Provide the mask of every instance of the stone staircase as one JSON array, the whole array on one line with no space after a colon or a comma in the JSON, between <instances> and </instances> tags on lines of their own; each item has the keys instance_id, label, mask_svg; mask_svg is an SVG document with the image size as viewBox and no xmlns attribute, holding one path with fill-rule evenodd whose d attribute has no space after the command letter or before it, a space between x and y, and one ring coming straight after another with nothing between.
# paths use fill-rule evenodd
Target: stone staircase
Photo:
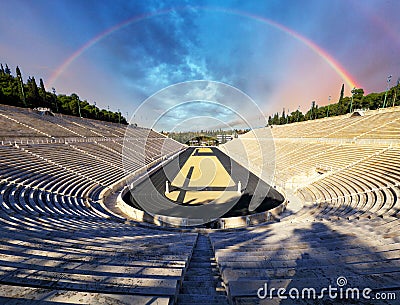
<instances>
[{"instance_id":1,"label":"stone staircase","mask_svg":"<svg viewBox=\"0 0 400 305\"><path fill-rule=\"evenodd\" d=\"M178 300L177 304L181 305L198 304L229 305L227 298L225 288L222 283L220 274L211 245L208 235L200 233L197 240L188 268L185 274L181 290L178 296Z\"/></svg>"}]
</instances>

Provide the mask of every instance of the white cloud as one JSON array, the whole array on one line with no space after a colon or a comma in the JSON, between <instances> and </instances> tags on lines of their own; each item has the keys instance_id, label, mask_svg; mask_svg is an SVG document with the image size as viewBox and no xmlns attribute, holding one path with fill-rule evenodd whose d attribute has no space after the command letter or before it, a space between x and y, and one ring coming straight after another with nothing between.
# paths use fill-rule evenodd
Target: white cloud
<instances>
[{"instance_id":1,"label":"white cloud","mask_svg":"<svg viewBox=\"0 0 400 305\"><path fill-rule=\"evenodd\" d=\"M232 122L241 128L259 127L261 123L253 118L259 118L263 116L256 104L245 94L239 90L231 86L222 83L209 81L194 81L190 82L186 82L167 87L150 97L138 108L135 122L142 126L151 127L157 122L157 129L169 130L175 126L181 121L200 116L215 120L224 124L232 125ZM201 124L202 129L206 129L210 127L208 122L205 119Z\"/></svg>"}]
</instances>

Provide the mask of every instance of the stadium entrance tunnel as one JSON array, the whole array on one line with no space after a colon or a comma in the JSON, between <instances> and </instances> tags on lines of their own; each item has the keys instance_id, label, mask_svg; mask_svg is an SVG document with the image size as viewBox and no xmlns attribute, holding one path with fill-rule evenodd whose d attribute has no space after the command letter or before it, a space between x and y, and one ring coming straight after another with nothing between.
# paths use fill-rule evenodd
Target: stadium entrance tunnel
<instances>
[{"instance_id":1,"label":"stadium entrance tunnel","mask_svg":"<svg viewBox=\"0 0 400 305\"><path fill-rule=\"evenodd\" d=\"M283 211L286 203L283 195L247 169L230 158L216 147L190 147L155 167L148 169L145 174L125 188L119 201L120 208L124 213L137 220L164 226L186 227L229 228L242 227L274 220L275 216ZM257 207L253 210L249 208L252 199L257 199L258 203Z\"/></svg>"}]
</instances>

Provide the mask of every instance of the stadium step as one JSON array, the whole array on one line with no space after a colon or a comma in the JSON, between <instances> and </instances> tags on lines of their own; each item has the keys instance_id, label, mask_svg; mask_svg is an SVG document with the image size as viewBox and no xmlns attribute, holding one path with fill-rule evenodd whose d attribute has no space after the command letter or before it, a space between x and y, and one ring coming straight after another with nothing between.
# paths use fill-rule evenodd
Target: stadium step
<instances>
[{"instance_id":1,"label":"stadium step","mask_svg":"<svg viewBox=\"0 0 400 305\"><path fill-rule=\"evenodd\" d=\"M62 290L17 286L0 284L0 304L19 305L54 305L77 304L99 304L106 305L111 304L115 305L136 304L152 304L167 305L172 304L172 298L167 296L161 296L131 295L110 293L112 294L84 291Z\"/></svg>"},{"instance_id":2,"label":"stadium step","mask_svg":"<svg viewBox=\"0 0 400 305\"><path fill-rule=\"evenodd\" d=\"M215 304L217 305L228 304L228 300L225 288L222 283L220 272L218 268L208 235L203 234L199 234L193 253L186 272L184 278L178 297L178 304Z\"/></svg>"}]
</instances>

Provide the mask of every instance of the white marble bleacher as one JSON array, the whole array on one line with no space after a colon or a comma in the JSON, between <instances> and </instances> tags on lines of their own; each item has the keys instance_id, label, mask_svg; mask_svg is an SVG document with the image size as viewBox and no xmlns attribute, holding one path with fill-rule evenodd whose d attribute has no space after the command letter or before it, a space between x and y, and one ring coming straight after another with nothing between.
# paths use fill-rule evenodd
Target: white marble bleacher
<instances>
[{"instance_id":1,"label":"white marble bleacher","mask_svg":"<svg viewBox=\"0 0 400 305\"><path fill-rule=\"evenodd\" d=\"M323 288L335 284L338 276L346 276L350 287L370 287L375 292L388 290L396 293L400 299L400 234L397 229L400 222L400 173L400 149L398 145L400 134L395 132L399 123L400 113L398 108L389 110L371 112L365 117L351 118L347 116L272 127L271 131L275 138L276 170L276 180L281 187L294 190L305 207L293 215L288 210L280 218L280 222L228 233L224 232L213 232L210 236L223 279L233 304L292 304L294 300L282 301L275 294L272 300L259 301L256 296L257 291L266 281L270 287L280 288L303 287ZM232 157L243 152L240 148L244 143L256 146L255 142L247 141L246 135L225 144L224 152L232 152ZM262 159L248 154L251 164L257 167ZM375 301L376 304L394 304L393 301ZM271 147L265 147L263 154L271 154ZM298 304L309 304L307 300L300 300ZM349 301L334 301L341 305ZM380 142L380 135L388 142ZM364 300L359 304L369 304Z\"/></svg>"},{"instance_id":2,"label":"white marble bleacher","mask_svg":"<svg viewBox=\"0 0 400 305\"><path fill-rule=\"evenodd\" d=\"M2 229L2 242L0 246L0 296L7 302L31 304L31 300L46 302L69 302L83 293L93 294L93 298L85 301L86 305L96 301L95 295L113 294L122 304L130 300L145 300L148 295L151 299L169 304L175 299L177 291L197 234L183 234L166 232L137 227L107 220L103 218L96 219L90 218L84 219L20 217L23 215L14 215L0 213L0 222Z\"/></svg>"},{"instance_id":3,"label":"white marble bleacher","mask_svg":"<svg viewBox=\"0 0 400 305\"><path fill-rule=\"evenodd\" d=\"M174 304L197 237L197 233L170 232L124 222L123 218L116 216L97 202L102 190L125 176L121 161L124 130L120 125L64 116L42 117L27 110L6 106L0 108L0 113L14 119L1 116L0 120L12 125L12 132L1 134L4 145L0 145L0 227L2 233L0 247L0 303L15 304L63 304L67 303L86 304ZM151 160L155 160L156 151L163 143L159 135L148 140L152 148ZM127 163L131 170L136 170L144 165L129 157ZM32 144L32 138L61 139L59 143L45 141L41 144ZM146 134L146 130L139 128L135 134L140 145L145 142L140 138ZM181 145L174 142L167 151L171 153L181 149ZM20 140L17 145L11 145L14 139Z\"/></svg>"},{"instance_id":4,"label":"white marble bleacher","mask_svg":"<svg viewBox=\"0 0 400 305\"><path fill-rule=\"evenodd\" d=\"M0 105L0 120L10 124L10 132L4 133L4 137L17 139L22 137L33 138L39 137L50 138L77 137L84 137L84 135L80 134L73 130L65 127L65 123L61 117L54 117L41 115L32 110L28 109L9 106ZM30 132L20 132L19 129L25 130Z\"/></svg>"},{"instance_id":5,"label":"white marble bleacher","mask_svg":"<svg viewBox=\"0 0 400 305\"><path fill-rule=\"evenodd\" d=\"M78 167L79 162L87 162L94 167L114 168L111 164L118 166L122 155L123 129L107 123L102 140L56 145L4 146L0 148L1 167L0 198L0 226L4 232L0 246L0 302L14 304L53 304L69 302L93 304L144 304L149 303L170 304L174 303L197 237L197 233L169 231L126 223L110 214L92 200L113 180L107 171L96 169L84 171ZM400 249L398 183L399 148L395 145L360 143L353 139L367 132L368 125L385 135L385 127L367 124L373 117L349 121L347 116L318 121L281 126L275 129L284 136L276 142L277 174L282 182L294 175L311 172L317 175L303 185L298 185L298 195L305 205L298 213L283 215L279 222L241 230L208 232L217 263L232 304L257 304L256 291L267 281L273 287L308 287L321 288L335 283L338 276L346 276L351 287L371 287L375 292L389 290L399 294ZM159 155L157 151L179 151L180 145L153 132L144 144L146 130L137 129L131 137L132 154L127 157L135 164L135 143L150 146L149 155L143 156L147 163ZM384 112L387 118L381 119L379 112L371 114L389 129L395 123L384 123L398 116ZM265 159L252 152L249 156L255 164L267 159L269 150L264 148ZM82 127L102 123L90 122L77 118L76 123ZM65 163L55 147L69 155ZM244 144L253 148L254 140L247 139ZM326 137L334 141L316 141L317 137ZM344 140L340 142L338 129L342 129ZM231 151L240 154L244 150L233 147ZM20 148L35 150L35 156ZM326 170L325 174L316 173L317 168ZM279 304L276 295L270 303ZM300 143L295 136L303 137ZM357 127L355 122L364 122ZM89 199L82 196L89 193Z\"/></svg>"},{"instance_id":6,"label":"white marble bleacher","mask_svg":"<svg viewBox=\"0 0 400 305\"><path fill-rule=\"evenodd\" d=\"M92 180L105 185L109 185L114 181L121 179L124 174L120 167L111 163L106 162L92 155L83 153L66 144L56 144L52 145L42 144L36 144L34 145L21 145L25 150L36 155L46 158L48 161L53 162L75 173L84 177L90 177ZM100 162L102 162L102 166L96 165Z\"/></svg>"},{"instance_id":7,"label":"white marble bleacher","mask_svg":"<svg viewBox=\"0 0 400 305\"><path fill-rule=\"evenodd\" d=\"M257 289L263 286L266 281L270 287L289 289L293 287L300 289L304 287L312 287L318 290L330 285L334 286L338 277L344 275L347 279L350 287L370 288L376 291L389 290L399 292L400 241L394 237L390 237L382 232L387 220L377 218L373 227L368 227L369 219L357 220L356 223L347 220L323 221L310 220L310 215L306 218L299 218L289 222L283 220L279 223L270 224L254 229L248 229L244 231L228 233L224 232L210 234L210 236L223 279L229 290L229 294L235 304L259 304L256 296Z\"/></svg>"},{"instance_id":8,"label":"white marble bleacher","mask_svg":"<svg viewBox=\"0 0 400 305\"><path fill-rule=\"evenodd\" d=\"M346 127L353 122L346 120L347 116L337 116L335 117L324 118L317 121L310 121L298 122L291 124L294 127L289 129L284 125L280 125L276 126L274 125L272 130L274 137L281 138L317 138L326 137L337 129L341 129Z\"/></svg>"},{"instance_id":9,"label":"white marble bleacher","mask_svg":"<svg viewBox=\"0 0 400 305\"><path fill-rule=\"evenodd\" d=\"M395 160L398 155L398 149L392 148L371 157L355 165L328 176L313 183L312 186L326 191L319 195L312 195L312 201L319 201L319 202L336 200L342 196L328 190L335 185L345 192L342 197L345 205L356 195L365 193L371 197L362 207L358 206L358 210L356 214L359 216L362 210L369 213L377 214L377 216L394 215L398 212L399 204L398 197L400 178L398 175L398 164Z\"/></svg>"}]
</instances>

